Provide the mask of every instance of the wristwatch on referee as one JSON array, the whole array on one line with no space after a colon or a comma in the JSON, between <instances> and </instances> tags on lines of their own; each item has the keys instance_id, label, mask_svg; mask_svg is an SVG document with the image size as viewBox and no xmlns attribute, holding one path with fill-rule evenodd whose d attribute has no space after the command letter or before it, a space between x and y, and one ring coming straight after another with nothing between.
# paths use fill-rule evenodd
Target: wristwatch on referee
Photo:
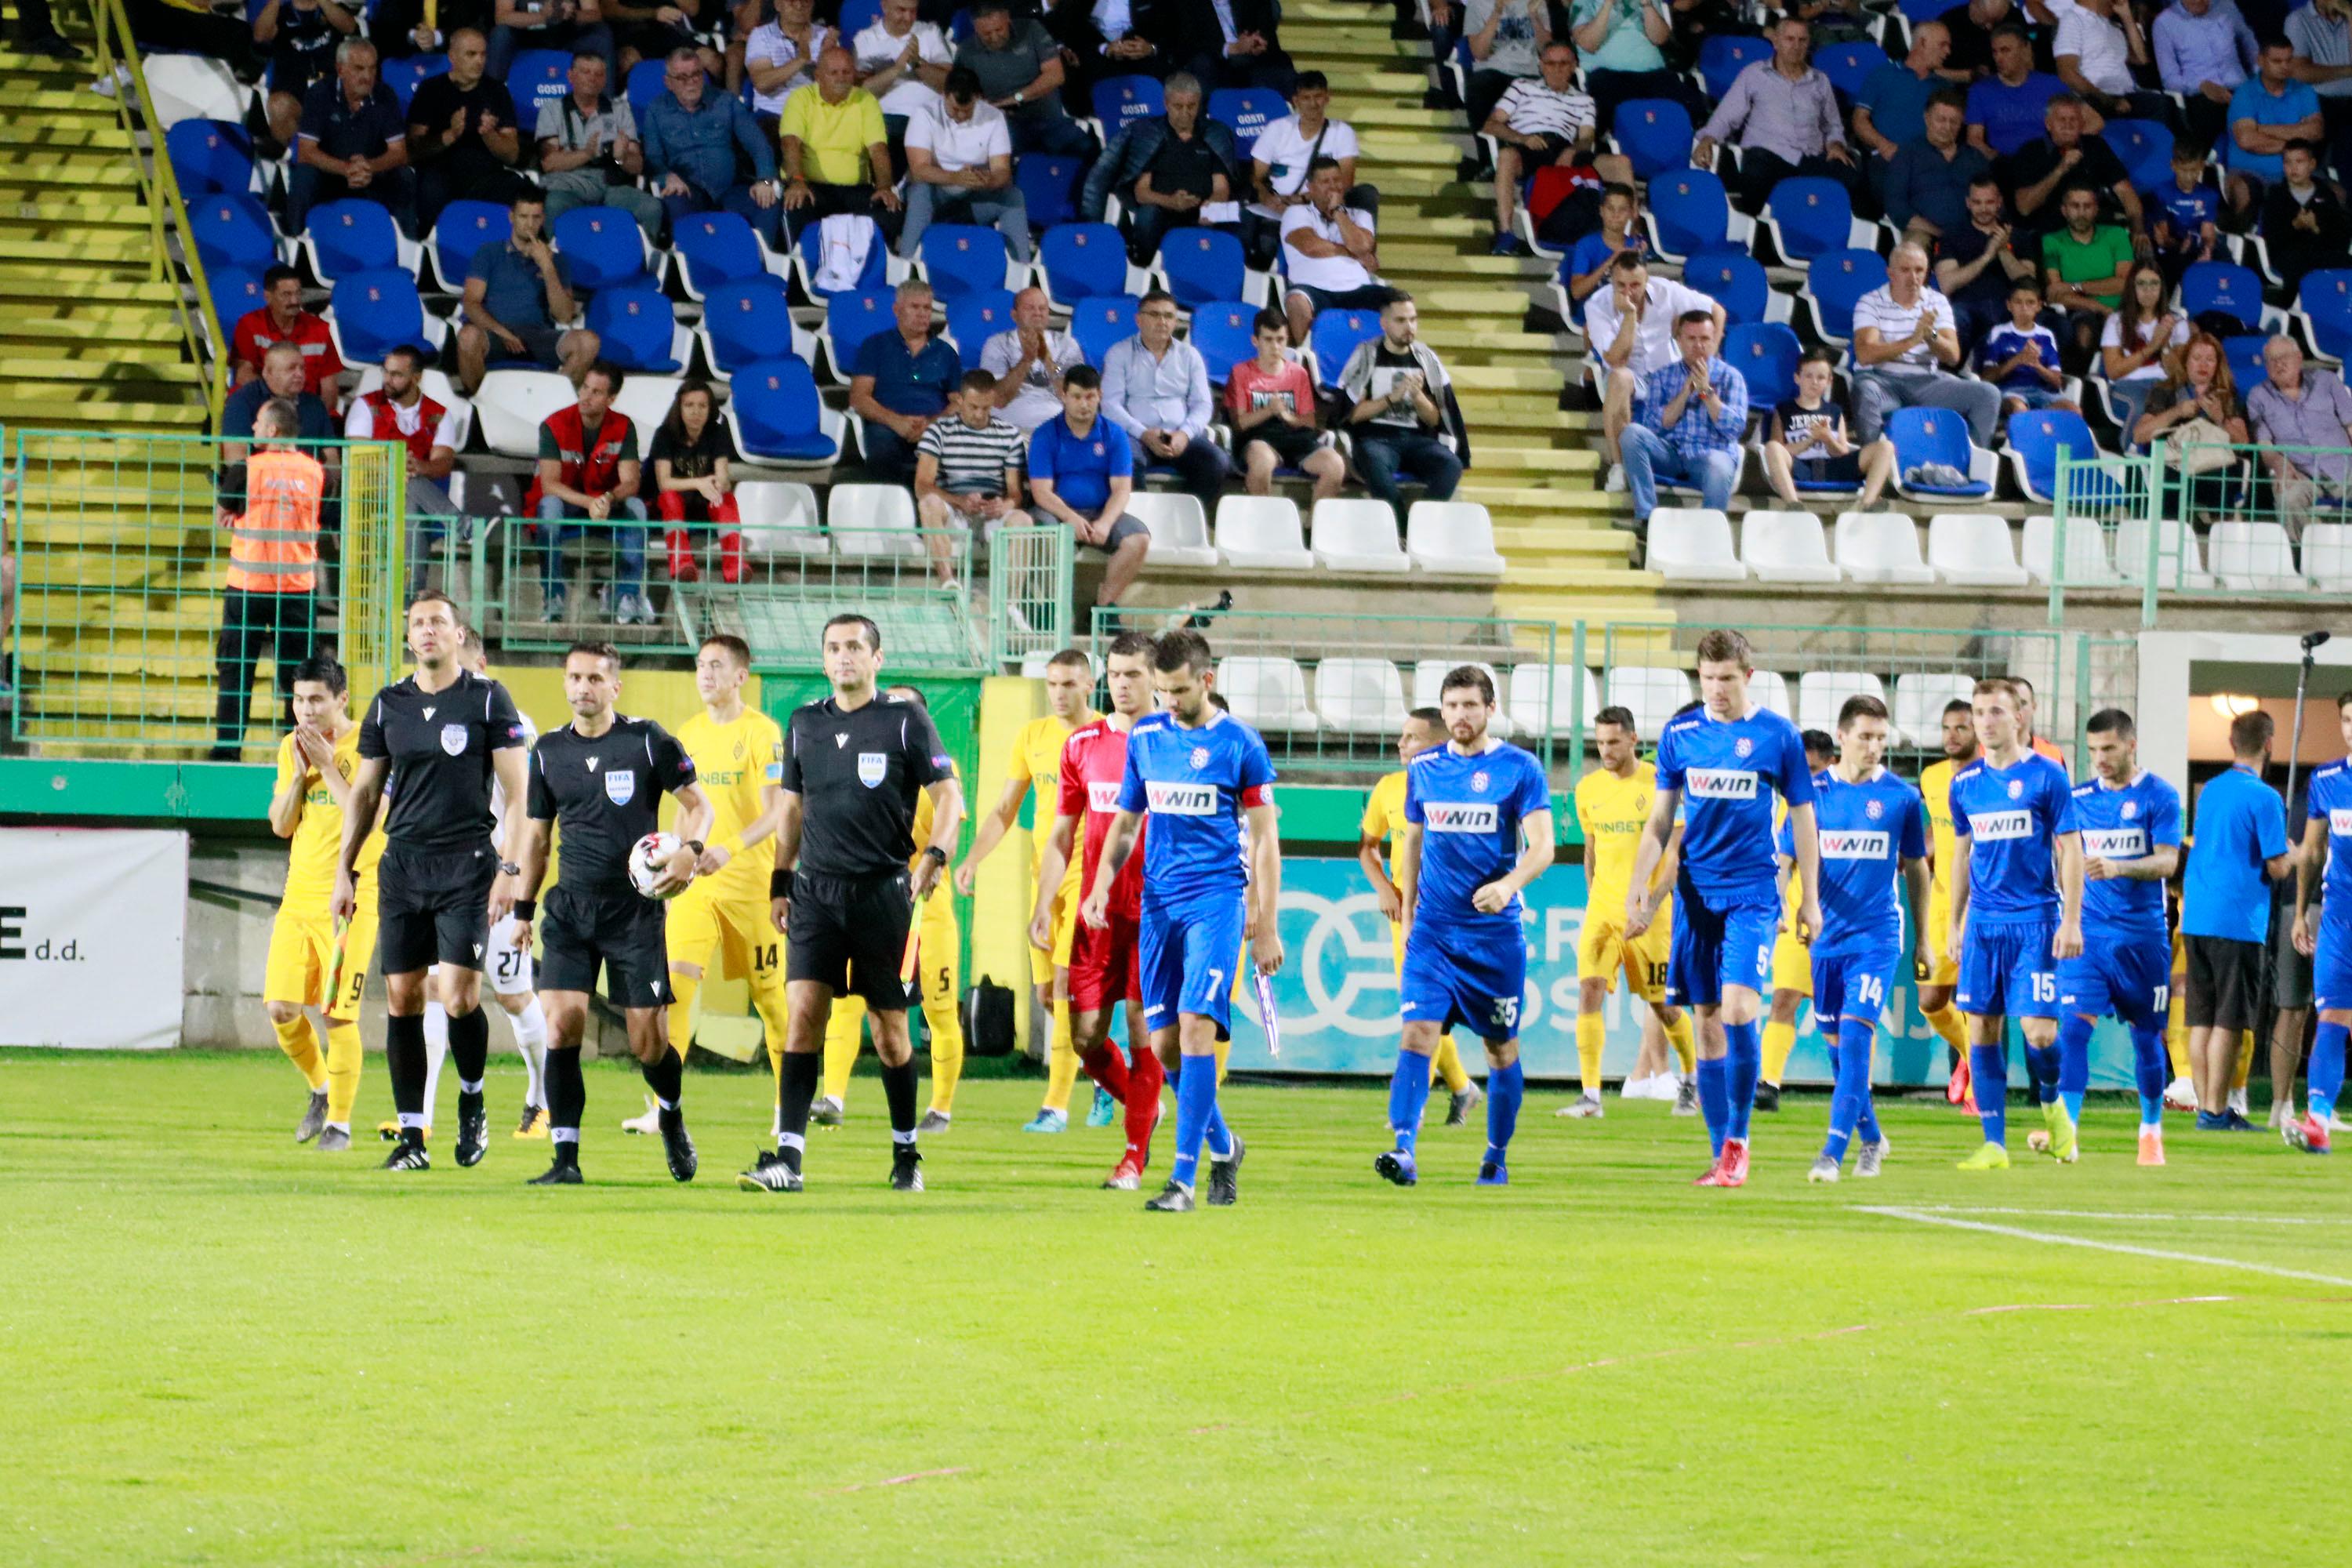
<instances>
[{"instance_id":1,"label":"wristwatch on referee","mask_svg":"<svg viewBox=\"0 0 2352 1568\"><path fill-rule=\"evenodd\" d=\"M698 861L706 851L706 844L701 840L689 838L682 841L681 847L691 853Z\"/></svg>"},{"instance_id":2,"label":"wristwatch on referee","mask_svg":"<svg viewBox=\"0 0 2352 1568\"><path fill-rule=\"evenodd\" d=\"M499 871L505 876L513 877L520 876L521 868L519 864L500 858L498 865Z\"/></svg>"},{"instance_id":3,"label":"wristwatch on referee","mask_svg":"<svg viewBox=\"0 0 2352 1568\"><path fill-rule=\"evenodd\" d=\"M933 858L943 869L946 866L949 858L946 852L935 845L925 846L921 852L923 856Z\"/></svg>"}]
</instances>

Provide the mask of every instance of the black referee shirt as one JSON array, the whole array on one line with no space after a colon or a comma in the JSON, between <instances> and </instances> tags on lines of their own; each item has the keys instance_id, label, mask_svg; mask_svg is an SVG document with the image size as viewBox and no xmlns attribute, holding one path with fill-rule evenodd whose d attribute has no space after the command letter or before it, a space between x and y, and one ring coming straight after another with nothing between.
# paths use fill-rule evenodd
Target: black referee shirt
<instances>
[{"instance_id":1,"label":"black referee shirt","mask_svg":"<svg viewBox=\"0 0 2352 1568\"><path fill-rule=\"evenodd\" d=\"M781 788L803 797L802 835L796 870L820 876L863 879L902 873L916 850L911 829L919 795L927 785L952 776L951 764L927 714L915 705L881 694L855 710L844 711L831 697L795 710L787 727Z\"/></svg>"},{"instance_id":2,"label":"black referee shirt","mask_svg":"<svg viewBox=\"0 0 2352 1568\"><path fill-rule=\"evenodd\" d=\"M627 877L627 858L636 840L657 830L661 796L696 781L695 763L675 739L652 720L616 715L610 729L592 740L569 724L541 737L532 750L527 811L531 820L557 822L562 835L558 883L571 892L601 895L634 893Z\"/></svg>"},{"instance_id":3,"label":"black referee shirt","mask_svg":"<svg viewBox=\"0 0 2352 1568\"><path fill-rule=\"evenodd\" d=\"M362 722L358 745L361 759L388 759L386 839L391 844L430 851L478 848L493 831L491 752L523 746L526 733L515 706L500 683L463 670L454 684L436 693L420 690L413 675L379 691Z\"/></svg>"}]
</instances>

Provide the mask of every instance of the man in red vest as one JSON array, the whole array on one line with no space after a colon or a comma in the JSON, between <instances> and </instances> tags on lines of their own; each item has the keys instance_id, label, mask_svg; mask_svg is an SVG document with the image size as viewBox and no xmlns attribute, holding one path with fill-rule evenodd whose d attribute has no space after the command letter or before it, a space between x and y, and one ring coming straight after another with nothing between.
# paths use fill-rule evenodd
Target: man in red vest
<instances>
[{"instance_id":1,"label":"man in red vest","mask_svg":"<svg viewBox=\"0 0 2352 1568\"><path fill-rule=\"evenodd\" d=\"M616 624L652 624L655 617L643 589L647 510L638 493L642 466L636 433L629 418L611 405L624 381L619 368L599 358L580 377L578 404L551 416L541 426L536 478L526 499L526 507L541 523L544 618L564 619L569 600L562 543L593 532L611 540L617 557L613 614ZM631 518L638 526L614 521ZM563 526L567 521L590 526Z\"/></svg>"},{"instance_id":2,"label":"man in red vest","mask_svg":"<svg viewBox=\"0 0 2352 1568\"><path fill-rule=\"evenodd\" d=\"M272 398L257 414L252 432L258 447L246 461L245 513L217 512L219 525L231 530L231 552L217 652L216 736L212 760L232 762L239 758L243 731L251 723L251 689L255 666L264 647L270 648L280 701L287 706L281 728L292 728L290 702L295 668L314 652L316 574L320 516L326 479L320 462L293 446L300 421L292 403Z\"/></svg>"},{"instance_id":3,"label":"man in red vest","mask_svg":"<svg viewBox=\"0 0 2352 1568\"><path fill-rule=\"evenodd\" d=\"M459 510L445 489L459 441L457 420L449 409L424 394L421 378L427 361L421 348L404 344L385 352L381 386L354 399L345 418L344 434L349 440L398 442L405 447L405 507L411 524L409 598L424 591L431 553Z\"/></svg>"}]
</instances>

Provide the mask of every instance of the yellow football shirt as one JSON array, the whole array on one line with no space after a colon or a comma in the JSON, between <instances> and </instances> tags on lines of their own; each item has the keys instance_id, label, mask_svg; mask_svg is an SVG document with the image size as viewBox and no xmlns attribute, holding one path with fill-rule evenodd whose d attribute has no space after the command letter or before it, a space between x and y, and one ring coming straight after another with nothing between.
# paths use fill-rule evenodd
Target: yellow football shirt
<instances>
[{"instance_id":1,"label":"yellow football shirt","mask_svg":"<svg viewBox=\"0 0 2352 1568\"><path fill-rule=\"evenodd\" d=\"M1381 778L1370 790L1360 826L1361 834L1366 837L1381 840L1393 846L1396 837L1406 824L1404 813L1407 773L1401 770Z\"/></svg>"},{"instance_id":2,"label":"yellow football shirt","mask_svg":"<svg viewBox=\"0 0 2352 1568\"><path fill-rule=\"evenodd\" d=\"M303 810L289 845L289 858L281 906L293 914L326 917L333 891L344 826L343 812L325 784L300 759L290 734L281 739L278 751L275 792L281 793L300 774L313 780L305 795ZM355 775L359 763L359 726L354 724L349 733L335 743L333 764L347 781ZM356 865L362 892L365 891L385 844L381 831L370 834Z\"/></svg>"},{"instance_id":3,"label":"yellow football shirt","mask_svg":"<svg viewBox=\"0 0 2352 1568\"><path fill-rule=\"evenodd\" d=\"M1017 732L1008 767L1010 779L1032 786L1033 826L1031 835L1033 874L1042 863L1045 845L1059 805L1059 768L1066 742L1076 730L1094 722L1097 716L1088 710L1069 724L1050 713L1030 721ZM1076 878L1082 857L1074 852L1068 857L1068 881ZM918 828L919 842L923 829Z\"/></svg>"},{"instance_id":4,"label":"yellow football shirt","mask_svg":"<svg viewBox=\"0 0 2352 1568\"><path fill-rule=\"evenodd\" d=\"M1631 777L1621 779L1604 768L1595 769L1579 780L1571 795L1580 829L1593 851L1593 879L1585 898L1588 910L1622 910L1629 892L1642 834L1652 808L1655 787L1654 764L1641 761Z\"/></svg>"},{"instance_id":5,"label":"yellow football shirt","mask_svg":"<svg viewBox=\"0 0 2352 1568\"><path fill-rule=\"evenodd\" d=\"M675 737L695 762L697 781L711 802L714 815L707 840L729 847L731 858L713 880L715 893L737 894L753 889L764 900L772 866L772 841L754 847L750 854L740 853L735 841L762 814L764 789L780 782L782 737L780 726L770 716L748 708L734 720L721 725L704 712L695 714L679 726Z\"/></svg>"},{"instance_id":6,"label":"yellow football shirt","mask_svg":"<svg viewBox=\"0 0 2352 1568\"><path fill-rule=\"evenodd\" d=\"M1938 762L1923 770L1918 782L1925 802L1932 836L1932 908L1942 909L1948 903L1948 872L1957 852L1956 835L1949 802L1950 783L1959 765L1948 759Z\"/></svg>"},{"instance_id":7,"label":"yellow football shirt","mask_svg":"<svg viewBox=\"0 0 2352 1568\"><path fill-rule=\"evenodd\" d=\"M919 791L911 832L916 849L908 863L910 871L919 867L934 828L936 814L934 801L928 789ZM935 890L934 898L943 893L951 899L953 888L943 874L940 888ZM951 774L961 783L961 771L950 763Z\"/></svg>"}]
</instances>

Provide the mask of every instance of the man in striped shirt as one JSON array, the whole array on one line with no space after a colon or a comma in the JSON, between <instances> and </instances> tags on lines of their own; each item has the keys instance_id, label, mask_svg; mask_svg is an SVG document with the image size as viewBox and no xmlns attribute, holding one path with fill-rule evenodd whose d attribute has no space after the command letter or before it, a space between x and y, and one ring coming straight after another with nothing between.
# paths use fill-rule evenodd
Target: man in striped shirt
<instances>
[{"instance_id":1,"label":"man in striped shirt","mask_svg":"<svg viewBox=\"0 0 2352 1568\"><path fill-rule=\"evenodd\" d=\"M1583 163L1623 164L1622 171L1601 170L1602 179L1632 183L1631 162L1615 155L1591 156L1597 121L1591 97L1575 88L1576 50L1563 38L1547 44L1539 56L1540 78L1517 79L1508 87L1480 129L1497 142L1494 185L1497 231L1491 250L1496 255L1525 255L1528 248L1513 229L1520 183L1527 166Z\"/></svg>"},{"instance_id":2,"label":"man in striped shirt","mask_svg":"<svg viewBox=\"0 0 2352 1568\"><path fill-rule=\"evenodd\" d=\"M986 371L977 369L965 374L950 400L951 416L932 420L918 441L914 488L926 551L942 587L957 588L948 529L961 527L986 537L1004 524L1026 525L1031 520L1020 508L1025 440L1020 428L995 412L996 379Z\"/></svg>"},{"instance_id":3,"label":"man in striped shirt","mask_svg":"<svg viewBox=\"0 0 2352 1568\"><path fill-rule=\"evenodd\" d=\"M1748 391L1741 373L1716 355L1717 328L1714 316L1704 310L1689 310L1677 318L1675 339L1681 358L1649 374L1635 408L1635 421L1621 434L1620 443L1637 521L1644 523L1656 504L1656 481L1660 479L1699 486L1705 506L1720 510L1727 507L1740 468L1739 447L1748 417Z\"/></svg>"},{"instance_id":4,"label":"man in striped shirt","mask_svg":"<svg viewBox=\"0 0 2352 1568\"><path fill-rule=\"evenodd\" d=\"M1923 247L1907 242L1897 246L1888 262L1888 283L1862 296L1853 313L1853 410L1856 437L1864 445L1879 439L1888 415L1904 406L1951 408L1966 416L1976 446L1990 447L2002 395L1987 382L1964 380L1945 367L1956 367L1963 361L1951 304L1944 295L1926 286L1928 261Z\"/></svg>"}]
</instances>

